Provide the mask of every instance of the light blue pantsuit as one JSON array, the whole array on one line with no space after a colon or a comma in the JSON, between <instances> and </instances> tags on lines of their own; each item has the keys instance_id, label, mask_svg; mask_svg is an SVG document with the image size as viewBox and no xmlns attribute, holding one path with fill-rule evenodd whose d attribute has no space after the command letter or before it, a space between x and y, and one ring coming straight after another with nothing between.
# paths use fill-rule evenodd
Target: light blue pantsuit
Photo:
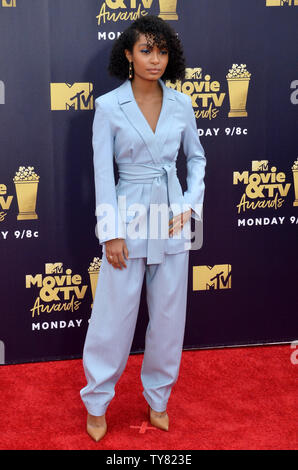
<instances>
[{"instance_id":1,"label":"light blue pantsuit","mask_svg":"<svg viewBox=\"0 0 298 470\"><path fill-rule=\"evenodd\" d=\"M164 263L148 265L145 258L133 258L126 261L127 268L116 269L103 257L90 321L84 348L84 367L88 385L81 390L81 397L89 413L96 416L104 415L115 393L114 388L126 365L132 345L137 318L143 281L145 275L149 319L145 340L145 349L141 372L144 398L155 411L162 411L166 409L171 390L178 378L184 335L187 292L189 250L177 254L165 255Z\"/></svg>"},{"instance_id":2,"label":"light blue pantsuit","mask_svg":"<svg viewBox=\"0 0 298 470\"><path fill-rule=\"evenodd\" d=\"M173 385L177 382L184 337L188 275L190 220L184 226L179 237L164 237L158 229L158 237L151 237L151 229L154 224L152 214L157 206L165 205L168 218L191 209L191 216L196 220L201 221L204 192L205 156L198 134L195 117L190 97L167 86L159 79L163 94L162 108L154 133L138 106L133 94L131 83L128 79L119 87L95 99L96 108L93 127L94 171L96 195L96 210L99 243L103 246L103 255L91 318L84 347L83 360L87 384L81 391L81 397L89 413L96 416L104 415L115 393L114 388L124 369L131 349L137 318L144 275L146 280L148 310L150 318L146 334L145 349L141 373L144 397L155 411L165 411ZM116 269L107 261L105 243L115 238L124 238L130 257L126 260L127 268ZM176 162L181 144L186 157L187 171L187 190L183 193L177 175ZM136 222L141 227L147 227L147 233L140 237L131 236L129 230L135 227ZM113 162L114 157L118 167L120 181L115 185Z\"/></svg>"}]
</instances>

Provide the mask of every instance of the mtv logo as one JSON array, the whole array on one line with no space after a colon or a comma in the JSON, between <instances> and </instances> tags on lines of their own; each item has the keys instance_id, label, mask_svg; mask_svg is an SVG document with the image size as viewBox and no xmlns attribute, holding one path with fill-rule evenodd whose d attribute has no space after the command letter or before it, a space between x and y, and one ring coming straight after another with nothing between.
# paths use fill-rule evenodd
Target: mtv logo
<instances>
[{"instance_id":1,"label":"mtv logo","mask_svg":"<svg viewBox=\"0 0 298 470\"><path fill-rule=\"evenodd\" d=\"M59 274L63 273L63 263L58 262L56 263L46 263L45 266L45 274L51 275L52 274Z\"/></svg>"},{"instance_id":2,"label":"mtv logo","mask_svg":"<svg viewBox=\"0 0 298 470\"><path fill-rule=\"evenodd\" d=\"M16 7L16 0L2 0L2 7Z\"/></svg>"},{"instance_id":3,"label":"mtv logo","mask_svg":"<svg viewBox=\"0 0 298 470\"><path fill-rule=\"evenodd\" d=\"M5 87L4 82L0 80L0 104L5 104Z\"/></svg>"},{"instance_id":4,"label":"mtv logo","mask_svg":"<svg viewBox=\"0 0 298 470\"><path fill-rule=\"evenodd\" d=\"M290 6L295 5L293 6L298 6L298 0L266 0L266 6Z\"/></svg>"},{"instance_id":5,"label":"mtv logo","mask_svg":"<svg viewBox=\"0 0 298 470\"><path fill-rule=\"evenodd\" d=\"M185 71L185 78L188 79L202 79L202 68L186 68Z\"/></svg>"},{"instance_id":6,"label":"mtv logo","mask_svg":"<svg viewBox=\"0 0 298 470\"><path fill-rule=\"evenodd\" d=\"M211 290L226 289L231 288L231 265L227 264L221 264L223 265L205 266L193 266L193 290Z\"/></svg>"},{"instance_id":7,"label":"mtv logo","mask_svg":"<svg viewBox=\"0 0 298 470\"><path fill-rule=\"evenodd\" d=\"M51 105L51 110L93 110L93 83L76 83L72 84L64 83L50 83Z\"/></svg>"},{"instance_id":8,"label":"mtv logo","mask_svg":"<svg viewBox=\"0 0 298 470\"><path fill-rule=\"evenodd\" d=\"M256 172L257 171L268 171L268 160L262 160L260 161L252 161L252 171Z\"/></svg>"}]
</instances>

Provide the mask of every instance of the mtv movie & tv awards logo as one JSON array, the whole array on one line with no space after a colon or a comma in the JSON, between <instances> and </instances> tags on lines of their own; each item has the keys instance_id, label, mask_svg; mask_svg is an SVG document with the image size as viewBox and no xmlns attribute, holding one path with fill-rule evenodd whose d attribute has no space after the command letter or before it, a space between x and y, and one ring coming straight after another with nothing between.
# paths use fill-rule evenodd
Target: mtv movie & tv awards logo
<instances>
[{"instance_id":1,"label":"mtv movie & tv awards logo","mask_svg":"<svg viewBox=\"0 0 298 470\"><path fill-rule=\"evenodd\" d=\"M174 83L167 81L166 85L190 96L191 97L196 119L207 119L211 120L217 118L223 104L228 90L230 108L227 117L247 117L248 114L246 109L248 92L251 74L247 69L245 64L233 64L226 75L226 81L221 83L219 80L214 79L210 73L203 72L203 69L199 67L193 68L186 68L185 80L179 80Z\"/></svg>"},{"instance_id":2,"label":"mtv movie & tv awards logo","mask_svg":"<svg viewBox=\"0 0 298 470\"><path fill-rule=\"evenodd\" d=\"M74 274L71 268L64 269L62 261L61 262L45 263L45 272L36 274L27 274L25 277L25 287L37 293L33 299L30 311L30 315L32 319L32 331L41 331L68 328L79 328L82 326L83 318L89 319L90 312L92 305L88 304L87 315L82 316L82 312L81 308L87 292L89 285L84 282L81 274ZM88 270L90 287L93 299L95 295L101 262L100 258L95 257L89 266Z\"/></svg>"},{"instance_id":3,"label":"mtv movie & tv awards logo","mask_svg":"<svg viewBox=\"0 0 298 470\"><path fill-rule=\"evenodd\" d=\"M121 35L122 31L116 31L113 27L114 23L120 25L124 22L129 21L133 21L149 14L156 15L167 21L174 21L179 19L179 16L177 12L177 5L180 0L104 0L100 0L99 5L99 11L96 17L97 25L101 28L98 32L98 40L114 40ZM106 26L111 25L111 30L106 31Z\"/></svg>"},{"instance_id":4,"label":"mtv movie & tv awards logo","mask_svg":"<svg viewBox=\"0 0 298 470\"><path fill-rule=\"evenodd\" d=\"M166 20L178 20L177 9L177 0L105 0L101 2L100 10L97 16L96 15L98 26L110 22L115 22L132 20L133 21L142 16L146 16L150 13L156 14L156 4L159 7L158 16ZM151 10L155 5L155 10L151 12Z\"/></svg>"},{"instance_id":5,"label":"mtv movie & tv awards logo","mask_svg":"<svg viewBox=\"0 0 298 470\"><path fill-rule=\"evenodd\" d=\"M270 166L268 160L262 160L256 161L252 161L251 171L246 170L241 172L237 171L233 172L233 185L237 186L241 185L244 189L239 201L236 205L238 215L246 214L259 209L269 209L277 212L278 217L273 216L271 219L268 217L262 218L238 219L238 226L254 225L283 224L285 220L284 216L278 211L285 206L285 201L292 196L291 207L298 207L298 159L294 162L291 168L292 178L291 182L284 171L279 171L276 166ZM289 218L291 223L297 223L295 216ZM294 194L290 190L294 185Z\"/></svg>"}]
</instances>

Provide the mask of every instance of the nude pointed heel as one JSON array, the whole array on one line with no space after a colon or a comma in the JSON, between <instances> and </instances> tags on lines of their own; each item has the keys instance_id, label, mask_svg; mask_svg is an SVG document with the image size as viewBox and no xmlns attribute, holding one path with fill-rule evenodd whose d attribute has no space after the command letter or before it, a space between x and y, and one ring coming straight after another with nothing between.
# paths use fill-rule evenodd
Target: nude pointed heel
<instances>
[{"instance_id":1,"label":"nude pointed heel","mask_svg":"<svg viewBox=\"0 0 298 470\"><path fill-rule=\"evenodd\" d=\"M167 431L169 430L169 417L167 413L165 415L161 416L157 416L152 414L150 405L148 405L148 412L150 423L154 426L162 430Z\"/></svg>"},{"instance_id":2,"label":"nude pointed heel","mask_svg":"<svg viewBox=\"0 0 298 470\"><path fill-rule=\"evenodd\" d=\"M87 420L87 432L92 439L97 442L102 439L105 435L107 431L107 424L106 422L102 425L91 424L89 421L89 417L90 415L88 413Z\"/></svg>"}]
</instances>

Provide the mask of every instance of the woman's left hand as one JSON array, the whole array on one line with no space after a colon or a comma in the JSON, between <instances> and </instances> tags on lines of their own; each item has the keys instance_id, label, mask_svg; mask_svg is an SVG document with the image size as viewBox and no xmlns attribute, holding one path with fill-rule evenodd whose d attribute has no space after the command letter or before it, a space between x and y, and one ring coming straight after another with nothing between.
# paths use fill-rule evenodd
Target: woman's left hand
<instances>
[{"instance_id":1,"label":"woman's left hand","mask_svg":"<svg viewBox=\"0 0 298 470\"><path fill-rule=\"evenodd\" d=\"M178 234L185 224L191 217L191 209L189 209L189 210L176 216L172 217L169 221L169 235L172 236L175 234Z\"/></svg>"}]
</instances>

